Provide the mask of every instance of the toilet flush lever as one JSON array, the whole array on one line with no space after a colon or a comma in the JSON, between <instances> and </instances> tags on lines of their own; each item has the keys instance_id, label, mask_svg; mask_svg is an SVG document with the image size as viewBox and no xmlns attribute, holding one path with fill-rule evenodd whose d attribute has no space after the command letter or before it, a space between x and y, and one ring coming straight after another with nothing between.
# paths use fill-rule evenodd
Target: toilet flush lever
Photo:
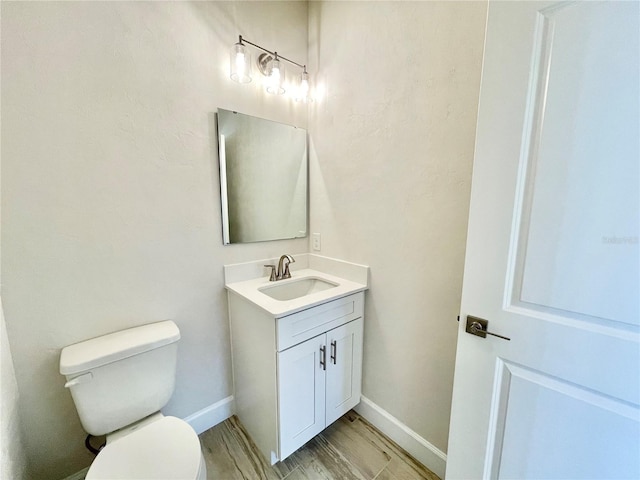
<instances>
[{"instance_id":1,"label":"toilet flush lever","mask_svg":"<svg viewBox=\"0 0 640 480\"><path fill-rule=\"evenodd\" d=\"M88 372L88 373L81 375L70 380L65 383L65 388L68 388L79 384L88 382L92 380L93 376L91 372Z\"/></svg>"},{"instance_id":2,"label":"toilet flush lever","mask_svg":"<svg viewBox=\"0 0 640 480\"><path fill-rule=\"evenodd\" d=\"M481 318L468 315L467 318L465 332L484 338L486 338L486 335L490 335L503 339L510 341L510 338L497 334L487 331L488 325L488 321Z\"/></svg>"}]
</instances>

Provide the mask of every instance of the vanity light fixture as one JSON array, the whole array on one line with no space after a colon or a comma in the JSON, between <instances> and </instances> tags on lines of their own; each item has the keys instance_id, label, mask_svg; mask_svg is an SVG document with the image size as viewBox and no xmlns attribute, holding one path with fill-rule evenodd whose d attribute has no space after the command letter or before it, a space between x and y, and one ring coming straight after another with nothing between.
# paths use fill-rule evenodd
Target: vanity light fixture
<instances>
[{"instance_id":1,"label":"vanity light fixture","mask_svg":"<svg viewBox=\"0 0 640 480\"><path fill-rule=\"evenodd\" d=\"M267 78L266 91L271 94L276 94L280 95L285 93L284 84L285 72L282 64L278 56L277 52L274 52L274 56L273 58L266 54L261 54L260 57L268 57L265 61L265 68L260 70Z\"/></svg>"},{"instance_id":2,"label":"vanity light fixture","mask_svg":"<svg viewBox=\"0 0 640 480\"><path fill-rule=\"evenodd\" d=\"M251 82L251 53L243 43L242 45L242 37L240 37L241 41L233 45L231 49L230 62L230 75L231 79L239 83L247 83Z\"/></svg>"},{"instance_id":3,"label":"vanity light fixture","mask_svg":"<svg viewBox=\"0 0 640 480\"><path fill-rule=\"evenodd\" d=\"M300 81L298 91L295 97L296 101L308 102L312 102L313 98L310 95L310 86L307 72L305 67L300 75Z\"/></svg>"},{"instance_id":4,"label":"vanity light fixture","mask_svg":"<svg viewBox=\"0 0 640 480\"><path fill-rule=\"evenodd\" d=\"M259 55L257 59L258 70L266 77L266 91L271 94L281 95L285 93L284 83L285 75L283 60L302 69L301 73L298 80L297 91L293 93L296 101L310 102L314 100L310 95L310 90L309 77L305 65L300 64L277 53L266 49L261 46L251 42L239 35L239 41L232 46L230 58L230 78L238 83L247 83L251 82L251 54L246 45L250 45L264 52Z\"/></svg>"}]
</instances>

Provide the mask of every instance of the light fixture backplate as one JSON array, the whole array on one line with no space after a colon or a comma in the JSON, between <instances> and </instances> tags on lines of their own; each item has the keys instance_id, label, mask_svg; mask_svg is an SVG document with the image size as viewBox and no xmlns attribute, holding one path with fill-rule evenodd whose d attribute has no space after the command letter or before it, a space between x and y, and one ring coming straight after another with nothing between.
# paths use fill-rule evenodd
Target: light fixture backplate
<instances>
[{"instance_id":1,"label":"light fixture backplate","mask_svg":"<svg viewBox=\"0 0 640 480\"><path fill-rule=\"evenodd\" d=\"M259 55L257 61L258 67L261 73L265 76L270 76L270 63L274 57L267 53L263 53Z\"/></svg>"}]
</instances>

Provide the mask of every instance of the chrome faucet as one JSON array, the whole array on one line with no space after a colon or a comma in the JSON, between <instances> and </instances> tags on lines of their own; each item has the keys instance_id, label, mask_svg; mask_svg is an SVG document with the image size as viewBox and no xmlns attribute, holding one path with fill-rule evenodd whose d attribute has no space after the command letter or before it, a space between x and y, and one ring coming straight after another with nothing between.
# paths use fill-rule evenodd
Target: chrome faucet
<instances>
[{"instance_id":1,"label":"chrome faucet","mask_svg":"<svg viewBox=\"0 0 640 480\"><path fill-rule=\"evenodd\" d=\"M291 255L285 254L280 257L277 268L277 270L275 265L263 265L266 267L271 269L269 281L276 281L291 278L291 274L289 268L289 264L295 262L295 259Z\"/></svg>"}]
</instances>

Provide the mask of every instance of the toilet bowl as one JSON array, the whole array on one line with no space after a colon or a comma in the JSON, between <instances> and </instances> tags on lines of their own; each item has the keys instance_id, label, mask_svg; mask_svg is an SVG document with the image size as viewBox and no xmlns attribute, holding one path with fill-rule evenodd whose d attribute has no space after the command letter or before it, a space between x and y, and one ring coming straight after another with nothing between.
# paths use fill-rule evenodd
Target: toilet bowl
<instances>
[{"instance_id":1,"label":"toilet bowl","mask_svg":"<svg viewBox=\"0 0 640 480\"><path fill-rule=\"evenodd\" d=\"M191 426L178 418L157 414L151 421L114 440L107 438L107 444L100 452L92 464L86 476L86 480L114 480L149 479L202 480L206 479L206 469L198 438Z\"/></svg>"},{"instance_id":2,"label":"toilet bowl","mask_svg":"<svg viewBox=\"0 0 640 480\"><path fill-rule=\"evenodd\" d=\"M164 321L117 332L81 342L64 348L60 358L60 373L67 377L65 387L69 388L83 427L91 435L107 435L106 446L99 452L86 475L87 480L107 479L166 480L205 480L206 468L198 436L191 426L181 419L163 415L160 411L168 402L174 390L177 355L177 342L181 336L177 327L172 321Z\"/></svg>"}]
</instances>

